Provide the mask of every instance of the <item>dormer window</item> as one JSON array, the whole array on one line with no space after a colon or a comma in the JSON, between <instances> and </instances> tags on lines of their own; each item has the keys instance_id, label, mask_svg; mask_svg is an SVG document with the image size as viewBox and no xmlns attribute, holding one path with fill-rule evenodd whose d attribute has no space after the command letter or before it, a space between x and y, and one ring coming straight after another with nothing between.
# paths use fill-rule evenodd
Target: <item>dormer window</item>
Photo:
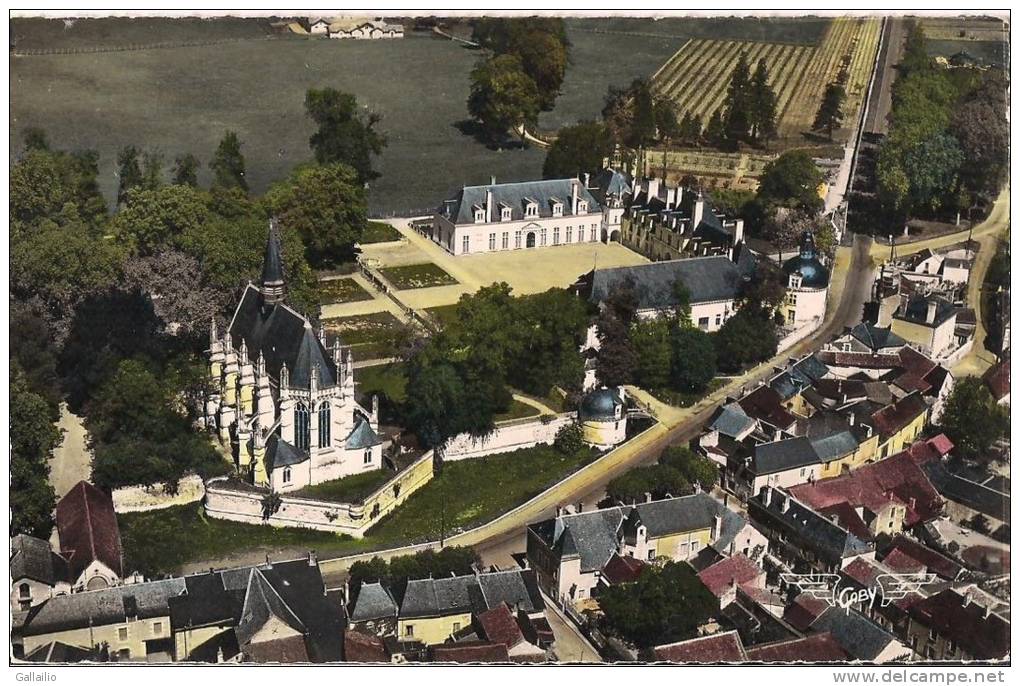
<instances>
[{"instance_id":1,"label":"dormer window","mask_svg":"<svg viewBox=\"0 0 1020 686\"><path fill-rule=\"evenodd\" d=\"M485 213L484 209L478 206L474 206L474 219L475 223L484 223L485 219Z\"/></svg>"},{"instance_id":2,"label":"dormer window","mask_svg":"<svg viewBox=\"0 0 1020 686\"><path fill-rule=\"evenodd\" d=\"M505 205L500 205L501 213L501 221L510 221L512 218L512 211L510 207Z\"/></svg>"},{"instance_id":3,"label":"dormer window","mask_svg":"<svg viewBox=\"0 0 1020 686\"><path fill-rule=\"evenodd\" d=\"M554 197L551 201L552 217L561 217L563 214L563 203L559 200Z\"/></svg>"},{"instance_id":4,"label":"dormer window","mask_svg":"<svg viewBox=\"0 0 1020 686\"><path fill-rule=\"evenodd\" d=\"M588 212L588 205L587 201L583 200L578 200L577 205L577 214L583 214Z\"/></svg>"},{"instance_id":5,"label":"dormer window","mask_svg":"<svg viewBox=\"0 0 1020 686\"><path fill-rule=\"evenodd\" d=\"M537 202L527 197L524 202L525 204L525 217L533 218L538 216L538 206Z\"/></svg>"},{"instance_id":6,"label":"dormer window","mask_svg":"<svg viewBox=\"0 0 1020 686\"><path fill-rule=\"evenodd\" d=\"M801 287L802 277L798 274L792 274L790 277L790 287L795 289Z\"/></svg>"}]
</instances>

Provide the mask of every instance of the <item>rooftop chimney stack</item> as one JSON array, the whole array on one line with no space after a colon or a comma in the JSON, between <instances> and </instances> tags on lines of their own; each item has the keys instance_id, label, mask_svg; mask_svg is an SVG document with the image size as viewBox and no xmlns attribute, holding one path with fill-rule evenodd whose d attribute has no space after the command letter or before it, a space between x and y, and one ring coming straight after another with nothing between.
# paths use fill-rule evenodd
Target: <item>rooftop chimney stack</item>
<instances>
[{"instance_id":1,"label":"rooftop chimney stack","mask_svg":"<svg viewBox=\"0 0 1020 686\"><path fill-rule=\"evenodd\" d=\"M580 182L575 179L571 181L571 215L577 215L578 208L579 186Z\"/></svg>"},{"instance_id":2,"label":"rooftop chimney stack","mask_svg":"<svg viewBox=\"0 0 1020 686\"><path fill-rule=\"evenodd\" d=\"M692 227L697 228L700 224L704 216L705 203L703 194L699 191L697 198L695 201L693 210Z\"/></svg>"},{"instance_id":3,"label":"rooftop chimney stack","mask_svg":"<svg viewBox=\"0 0 1020 686\"><path fill-rule=\"evenodd\" d=\"M493 210L494 196L491 187L486 189L485 212L486 223L491 223L493 220Z\"/></svg>"},{"instance_id":4,"label":"rooftop chimney stack","mask_svg":"<svg viewBox=\"0 0 1020 686\"><path fill-rule=\"evenodd\" d=\"M930 324L934 324L935 320L936 313L937 307L937 301L933 299L929 299L927 302L926 323Z\"/></svg>"}]
</instances>

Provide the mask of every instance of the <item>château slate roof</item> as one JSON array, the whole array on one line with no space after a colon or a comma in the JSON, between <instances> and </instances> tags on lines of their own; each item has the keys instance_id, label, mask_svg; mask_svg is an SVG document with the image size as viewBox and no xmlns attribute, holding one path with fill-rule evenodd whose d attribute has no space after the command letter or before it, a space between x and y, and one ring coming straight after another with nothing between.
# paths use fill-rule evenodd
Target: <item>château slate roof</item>
<instances>
[{"instance_id":1,"label":"ch\u00e2teau slate roof","mask_svg":"<svg viewBox=\"0 0 1020 686\"><path fill-rule=\"evenodd\" d=\"M280 240L275 229L271 228L264 255L263 268L260 282L264 284L282 284L284 281Z\"/></svg>"},{"instance_id":2,"label":"ch\u00e2teau slate roof","mask_svg":"<svg viewBox=\"0 0 1020 686\"><path fill-rule=\"evenodd\" d=\"M261 293L255 285L248 284L232 319L229 330L234 346L239 347L242 339L246 342L249 358L254 361L261 354L265 357L266 369L272 378L278 380L282 365L287 364L289 375L289 386L304 389L309 386L313 368L319 367L319 386L324 387L336 385L337 373L332 357L315 334L308 320L285 304L265 304Z\"/></svg>"},{"instance_id":3,"label":"ch\u00e2teau slate roof","mask_svg":"<svg viewBox=\"0 0 1020 686\"><path fill-rule=\"evenodd\" d=\"M372 428L369 422L359 416L358 421L354 428L346 439L345 444L345 449L363 449L379 445L382 441Z\"/></svg>"},{"instance_id":4,"label":"ch\u00e2teau slate roof","mask_svg":"<svg viewBox=\"0 0 1020 686\"><path fill-rule=\"evenodd\" d=\"M49 542L24 534L20 534L11 539L10 573L12 582L27 578L53 587L57 582L71 582L70 571L67 560L53 551Z\"/></svg>"},{"instance_id":5,"label":"ch\u00e2teau slate roof","mask_svg":"<svg viewBox=\"0 0 1020 686\"><path fill-rule=\"evenodd\" d=\"M563 204L563 217L571 217L572 184L577 184L579 200L588 202L588 214L601 212L601 206L589 189L584 188L583 184L575 178L568 178L473 186L465 186L441 207L438 211L456 224L475 224L473 206L484 207L488 190L492 192L494 205L492 222L500 222L500 205L511 208L511 220L518 221L529 219L524 216L526 200L534 200L537 204L538 218L552 217L552 200L556 199Z\"/></svg>"},{"instance_id":6,"label":"ch\u00e2teau slate roof","mask_svg":"<svg viewBox=\"0 0 1020 686\"><path fill-rule=\"evenodd\" d=\"M595 270L587 276L591 281L589 300L598 303L608 298L613 289L631 280L635 288L639 309L662 309L675 306L677 302L672 288L679 278L689 291L691 304L732 300L738 297L746 277L750 277L755 268L755 258L746 247L740 247L737 263L725 256L709 256L648 263L638 265Z\"/></svg>"},{"instance_id":7,"label":"ch\u00e2teau slate roof","mask_svg":"<svg viewBox=\"0 0 1020 686\"><path fill-rule=\"evenodd\" d=\"M851 336L860 342L872 351L877 351L884 348L895 347L899 348L906 345L906 341L896 334L892 332L891 327L879 327L873 324L866 322L861 322L852 328L850 332Z\"/></svg>"},{"instance_id":8,"label":"ch\u00e2teau slate roof","mask_svg":"<svg viewBox=\"0 0 1020 686\"><path fill-rule=\"evenodd\" d=\"M124 576L122 566L122 550L118 524L111 496L85 481L79 481L57 504L55 517L62 552L69 562L72 580L76 580L92 562L98 560L120 577Z\"/></svg>"},{"instance_id":9,"label":"ch\u00e2teau slate roof","mask_svg":"<svg viewBox=\"0 0 1020 686\"><path fill-rule=\"evenodd\" d=\"M309 459L309 454L299 449L276 434L272 434L266 441L265 464L267 473L271 473L273 469L281 467L303 463Z\"/></svg>"}]
</instances>

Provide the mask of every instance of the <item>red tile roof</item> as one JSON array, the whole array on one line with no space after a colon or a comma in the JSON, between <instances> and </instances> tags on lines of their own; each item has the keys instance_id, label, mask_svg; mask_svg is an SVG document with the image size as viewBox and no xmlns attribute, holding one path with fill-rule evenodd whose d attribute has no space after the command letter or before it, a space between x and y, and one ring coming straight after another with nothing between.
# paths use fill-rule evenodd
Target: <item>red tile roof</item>
<instances>
[{"instance_id":1,"label":"red tile roof","mask_svg":"<svg viewBox=\"0 0 1020 686\"><path fill-rule=\"evenodd\" d=\"M976 602L967 602L950 588L914 604L909 610L911 618L924 626L957 643L960 649L975 659L986 660L1003 658L1008 654L1010 647L1010 624L996 614L985 615L985 609Z\"/></svg>"},{"instance_id":2,"label":"red tile roof","mask_svg":"<svg viewBox=\"0 0 1020 686\"><path fill-rule=\"evenodd\" d=\"M852 352L828 351L824 350L817 353L818 359L827 365L841 367L855 367L863 369L891 369L899 365L899 356L895 354L873 354L869 352Z\"/></svg>"},{"instance_id":3,"label":"red tile roof","mask_svg":"<svg viewBox=\"0 0 1020 686\"><path fill-rule=\"evenodd\" d=\"M901 549L893 549L882 561L883 564L896 572L907 573L915 573L923 571L926 568L924 564Z\"/></svg>"},{"instance_id":4,"label":"red tile roof","mask_svg":"<svg viewBox=\"0 0 1020 686\"><path fill-rule=\"evenodd\" d=\"M757 579L765 573L748 558L741 554L719 560L703 570L697 575L703 584L716 596L720 597L734 585L741 586Z\"/></svg>"},{"instance_id":5,"label":"red tile roof","mask_svg":"<svg viewBox=\"0 0 1020 686\"><path fill-rule=\"evenodd\" d=\"M808 662L844 662L850 659L848 655L830 633L824 632L803 638L756 646L746 650L747 660L751 662L781 662L785 663Z\"/></svg>"},{"instance_id":6,"label":"red tile roof","mask_svg":"<svg viewBox=\"0 0 1020 686\"><path fill-rule=\"evenodd\" d=\"M938 452L940 457L947 455L952 451L955 446L951 441L944 433L940 433L926 442Z\"/></svg>"},{"instance_id":7,"label":"red tile roof","mask_svg":"<svg viewBox=\"0 0 1020 686\"><path fill-rule=\"evenodd\" d=\"M58 503L56 509L56 519L61 551L69 561L74 581L95 560L100 561L119 577L123 577L121 543L117 519L111 497L86 481L80 481Z\"/></svg>"},{"instance_id":8,"label":"red tile roof","mask_svg":"<svg viewBox=\"0 0 1020 686\"><path fill-rule=\"evenodd\" d=\"M502 644L510 649L524 641L524 636L509 606L504 602L491 609L477 615L477 620L487 640L492 643Z\"/></svg>"},{"instance_id":9,"label":"red tile roof","mask_svg":"<svg viewBox=\"0 0 1020 686\"><path fill-rule=\"evenodd\" d=\"M912 539L902 535L896 535L893 540L890 550L886 556L890 555L892 551L899 550L906 555L921 563L931 572L947 580L955 580L963 569L960 564Z\"/></svg>"},{"instance_id":10,"label":"red tile roof","mask_svg":"<svg viewBox=\"0 0 1020 686\"><path fill-rule=\"evenodd\" d=\"M805 593L801 593L784 610L783 619L796 629L805 632L818 617L831 606L823 600L814 598ZM858 558L847 567L848 568L862 559Z\"/></svg>"},{"instance_id":11,"label":"red tile roof","mask_svg":"<svg viewBox=\"0 0 1020 686\"><path fill-rule=\"evenodd\" d=\"M387 663L391 661L381 638L346 629L344 637L344 659L348 662L375 663L382 662Z\"/></svg>"},{"instance_id":12,"label":"red tile roof","mask_svg":"<svg viewBox=\"0 0 1020 686\"><path fill-rule=\"evenodd\" d=\"M643 570L647 565L639 559L633 557L614 554L602 571L602 578L611 584L629 583L637 580Z\"/></svg>"},{"instance_id":13,"label":"red tile roof","mask_svg":"<svg viewBox=\"0 0 1020 686\"><path fill-rule=\"evenodd\" d=\"M930 461L939 459L949 454L954 447L953 443L944 434L940 434L930 439L915 442L908 447L905 451L916 464L922 465Z\"/></svg>"},{"instance_id":14,"label":"red tile roof","mask_svg":"<svg viewBox=\"0 0 1020 686\"><path fill-rule=\"evenodd\" d=\"M881 588L882 584L878 582L878 577L891 571L919 571L915 568L910 570L893 570L889 565L881 564L862 558L857 558L841 571L844 577L851 579L864 588ZM916 592L911 592L903 597L892 601L899 609L905 610L918 601L922 600L924 596Z\"/></svg>"},{"instance_id":15,"label":"red tile roof","mask_svg":"<svg viewBox=\"0 0 1020 686\"><path fill-rule=\"evenodd\" d=\"M1010 368L1009 359L1007 358L993 366L984 374L984 380L989 389L997 402L1010 393Z\"/></svg>"},{"instance_id":16,"label":"red tile roof","mask_svg":"<svg viewBox=\"0 0 1020 686\"><path fill-rule=\"evenodd\" d=\"M911 393L894 403L881 409L872 415L872 421L881 434L886 437L896 434L919 416L927 411L928 407L921 395L917 393Z\"/></svg>"},{"instance_id":17,"label":"red tile roof","mask_svg":"<svg viewBox=\"0 0 1020 686\"><path fill-rule=\"evenodd\" d=\"M815 482L794 486L789 489L792 496L815 510L823 513L831 509L833 514L840 515L841 525L844 517L848 519L847 526L852 526L858 517L850 517L850 512L837 506L846 505L852 508L862 507L873 513L878 513L892 503L906 507L905 525L910 526L936 518L941 513L944 502L921 467L905 451L878 462L866 465L847 474Z\"/></svg>"},{"instance_id":18,"label":"red tile roof","mask_svg":"<svg viewBox=\"0 0 1020 686\"><path fill-rule=\"evenodd\" d=\"M785 429L795 423L796 419L782 404L782 398L775 390L767 386L761 386L737 402L748 416L767 422L773 426Z\"/></svg>"},{"instance_id":19,"label":"red tile roof","mask_svg":"<svg viewBox=\"0 0 1020 686\"><path fill-rule=\"evenodd\" d=\"M742 662L746 660L746 655L738 634L736 630L688 640L666 645L658 646L653 649L655 660L682 663L727 663Z\"/></svg>"},{"instance_id":20,"label":"red tile roof","mask_svg":"<svg viewBox=\"0 0 1020 686\"><path fill-rule=\"evenodd\" d=\"M485 641L471 641L439 645L432 648L433 660L437 662L476 663L497 663L510 661L506 646Z\"/></svg>"}]
</instances>

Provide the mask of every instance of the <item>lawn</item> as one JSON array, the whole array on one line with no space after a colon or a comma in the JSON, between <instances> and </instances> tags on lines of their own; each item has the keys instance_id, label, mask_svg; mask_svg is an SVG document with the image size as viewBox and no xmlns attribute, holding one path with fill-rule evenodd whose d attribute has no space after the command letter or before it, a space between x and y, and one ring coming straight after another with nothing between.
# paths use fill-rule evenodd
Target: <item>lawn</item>
<instances>
[{"instance_id":1,"label":"lawn","mask_svg":"<svg viewBox=\"0 0 1020 686\"><path fill-rule=\"evenodd\" d=\"M445 519L446 535L481 524L525 502L591 460L592 453L566 457L548 445L479 458L445 463L441 475L410 497L405 504L383 519L368 532L368 537L390 541L421 541L439 538L441 520Z\"/></svg>"},{"instance_id":2,"label":"lawn","mask_svg":"<svg viewBox=\"0 0 1020 686\"><path fill-rule=\"evenodd\" d=\"M360 241L361 244L366 244L387 242L400 240L403 236L398 230L391 225L383 222L375 221L369 221L366 229Z\"/></svg>"},{"instance_id":3,"label":"lawn","mask_svg":"<svg viewBox=\"0 0 1020 686\"><path fill-rule=\"evenodd\" d=\"M406 397L406 388L407 380L404 365L400 363L390 363L355 369L355 379L359 394L369 395L378 394L397 403L403 402Z\"/></svg>"},{"instance_id":4,"label":"lawn","mask_svg":"<svg viewBox=\"0 0 1020 686\"><path fill-rule=\"evenodd\" d=\"M377 469L371 471L352 475L339 479L308 486L293 492L292 496L343 503L352 503L361 502L364 498L373 493L387 481L394 476L394 472L386 469Z\"/></svg>"},{"instance_id":5,"label":"lawn","mask_svg":"<svg viewBox=\"0 0 1020 686\"><path fill-rule=\"evenodd\" d=\"M721 378L714 378L705 390L699 393L686 393L667 388L650 390L650 393L659 400L670 405L678 407L690 407L694 405L699 401L725 385L728 380Z\"/></svg>"},{"instance_id":6,"label":"lawn","mask_svg":"<svg viewBox=\"0 0 1020 686\"><path fill-rule=\"evenodd\" d=\"M510 406L506 411L495 416L493 421L500 422L538 416L541 412L532 405L513 399Z\"/></svg>"},{"instance_id":7,"label":"lawn","mask_svg":"<svg viewBox=\"0 0 1020 686\"><path fill-rule=\"evenodd\" d=\"M339 336L343 345L350 346L356 361L391 357L395 355L405 333L405 324L389 312L379 312L370 314L323 320L323 324L327 332Z\"/></svg>"},{"instance_id":8,"label":"lawn","mask_svg":"<svg viewBox=\"0 0 1020 686\"><path fill-rule=\"evenodd\" d=\"M354 280L350 278L320 280L318 287L318 291L321 304L326 305L330 304L362 301L372 299L372 295L364 288Z\"/></svg>"},{"instance_id":9,"label":"lawn","mask_svg":"<svg viewBox=\"0 0 1020 686\"><path fill-rule=\"evenodd\" d=\"M424 263L384 268L379 271L399 290L425 288L457 284L458 282L444 270L433 263Z\"/></svg>"},{"instance_id":10,"label":"lawn","mask_svg":"<svg viewBox=\"0 0 1020 686\"><path fill-rule=\"evenodd\" d=\"M314 549L322 556L336 556L355 551L364 544L349 537L342 537L335 534L295 528L279 528L246 524L211 518L205 515L199 502L148 512L118 514L118 523L126 558L125 569L140 571L148 577L176 571L185 563L197 560L219 559L236 552L258 550L271 550L288 547Z\"/></svg>"},{"instance_id":11,"label":"lawn","mask_svg":"<svg viewBox=\"0 0 1020 686\"><path fill-rule=\"evenodd\" d=\"M457 320L458 302L452 304L439 306L428 308L425 311L434 317L440 327L444 327L456 321Z\"/></svg>"}]
</instances>

